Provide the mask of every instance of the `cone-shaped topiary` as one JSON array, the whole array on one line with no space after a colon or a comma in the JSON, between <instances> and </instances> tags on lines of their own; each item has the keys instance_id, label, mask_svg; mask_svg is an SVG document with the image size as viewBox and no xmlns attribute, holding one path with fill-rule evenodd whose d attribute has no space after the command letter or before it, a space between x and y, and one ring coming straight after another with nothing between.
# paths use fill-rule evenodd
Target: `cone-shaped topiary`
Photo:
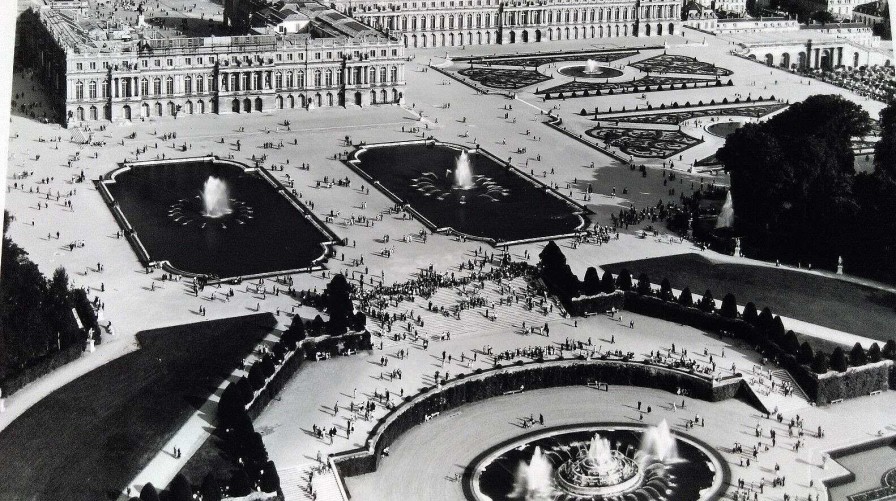
<instances>
[{"instance_id":1,"label":"cone-shaped topiary","mask_svg":"<svg viewBox=\"0 0 896 501\"><path fill-rule=\"evenodd\" d=\"M848 364L845 353L841 347L836 347L832 353L830 360L830 367L834 370L840 372L844 372L848 369Z\"/></svg>"}]
</instances>

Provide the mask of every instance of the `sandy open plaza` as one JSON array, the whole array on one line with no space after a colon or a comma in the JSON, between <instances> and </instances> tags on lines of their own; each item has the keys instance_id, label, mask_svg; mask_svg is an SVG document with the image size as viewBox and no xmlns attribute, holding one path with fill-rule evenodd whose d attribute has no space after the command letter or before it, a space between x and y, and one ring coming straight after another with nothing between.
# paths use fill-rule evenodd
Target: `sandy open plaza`
<instances>
[{"instance_id":1,"label":"sandy open plaza","mask_svg":"<svg viewBox=\"0 0 896 501\"><path fill-rule=\"evenodd\" d=\"M100 327L84 353L0 398L0 478L0 499L136 499L149 482L162 491L182 474L197 492L209 470L226 486L236 470L251 470L248 449L235 452L227 442L237 424L221 425L217 407L230 383L256 380L253 363L278 359L241 412L262 441L261 469L274 464L280 488L267 494L250 471L252 495L231 498L336 501L552 499L563 500L884 500L896 495L896 427L893 360L867 364L888 377L878 390L832 399L809 390L782 363L736 333L616 304L578 315L539 275L539 255L554 242L577 278L624 262L633 279L650 263L652 289L659 292L663 262L683 263L670 287L675 297L692 289L697 302L709 288L720 312L726 281L738 289L736 318L750 300L771 308L785 329L817 350L880 350L892 336L896 287L836 269L836 264L778 263L713 250L683 231L673 231L653 213L698 193L724 193L732 181L714 155L743 125L765 122L815 94L839 95L877 119L886 103L744 54L739 37L681 28L673 34L424 48L408 44L398 77L343 103L288 107L282 97L265 96L263 111L234 97L236 113L187 112L185 103L174 116L140 116L136 99L132 120L84 121L68 127L42 117L53 108L51 93L30 68L14 71L5 207L10 217L5 233L47 277L62 266L73 290L83 290ZM165 0L147 6L148 17L170 15L186 19L155 25L169 37L221 34L222 4ZM325 307L337 275L345 276L352 299L342 322L365 319L333 336L320 327L335 309ZM195 353L177 357L150 343L147 336L187 335L195 330ZM118 22L136 22L135 7L89 2ZM691 452L706 469L704 486L678 472ZM856 146L856 170L873 170L867 144ZM569 429L622 440L569 441ZM289 352L286 331L303 319L302 335ZM159 418L141 433L114 427L151 421L157 409ZM90 468L76 465L80 456L97 462ZM163 391L179 391L168 405Z\"/></svg>"}]
</instances>

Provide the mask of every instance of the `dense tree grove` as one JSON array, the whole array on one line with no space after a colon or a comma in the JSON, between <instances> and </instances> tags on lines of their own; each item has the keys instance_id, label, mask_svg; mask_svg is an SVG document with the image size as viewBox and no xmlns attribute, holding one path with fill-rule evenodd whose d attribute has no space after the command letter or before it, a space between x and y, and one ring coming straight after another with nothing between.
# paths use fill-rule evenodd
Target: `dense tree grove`
<instances>
[{"instance_id":1,"label":"dense tree grove","mask_svg":"<svg viewBox=\"0 0 896 501\"><path fill-rule=\"evenodd\" d=\"M840 255L845 259L848 272L893 280L896 276L896 219L880 216L896 213L896 104L891 104L880 113L881 140L875 147L875 168L873 172L856 174L851 139L868 135L871 130L871 118L859 105L835 95L814 95L764 123L746 125L727 138L717 156L730 174L736 230L745 237L745 246L762 258L835 269Z\"/></svg>"},{"instance_id":2,"label":"dense tree grove","mask_svg":"<svg viewBox=\"0 0 896 501\"><path fill-rule=\"evenodd\" d=\"M763 123L746 125L730 136L717 155L731 176L736 229L747 237L748 242L767 258L822 263L830 267L848 246L849 225L857 215L858 209L853 190L855 177L854 157L850 147L850 138L866 135L870 129L870 117L861 107L838 96L816 95L793 105L786 111Z\"/></svg>"},{"instance_id":3,"label":"dense tree grove","mask_svg":"<svg viewBox=\"0 0 896 501\"><path fill-rule=\"evenodd\" d=\"M892 216L896 211L896 103L892 103L880 113L881 140L875 145L874 171L856 175L856 191L861 208L855 233L856 245L852 245L847 264L850 272L855 271L865 274L871 274L887 280L896 280L896 221ZM853 265L860 262L865 269L855 270Z\"/></svg>"},{"instance_id":4,"label":"dense tree grove","mask_svg":"<svg viewBox=\"0 0 896 501\"><path fill-rule=\"evenodd\" d=\"M70 291L68 275L63 268L58 268L49 281L39 270L37 265L28 258L26 252L7 237L5 233L8 221L8 214L4 219L4 236L2 244L2 261L0 265L0 352L0 379L10 376L40 359L85 340L87 333L79 329L71 312L74 306L80 313L92 315L82 291ZM84 318L88 326L95 321Z\"/></svg>"}]
</instances>

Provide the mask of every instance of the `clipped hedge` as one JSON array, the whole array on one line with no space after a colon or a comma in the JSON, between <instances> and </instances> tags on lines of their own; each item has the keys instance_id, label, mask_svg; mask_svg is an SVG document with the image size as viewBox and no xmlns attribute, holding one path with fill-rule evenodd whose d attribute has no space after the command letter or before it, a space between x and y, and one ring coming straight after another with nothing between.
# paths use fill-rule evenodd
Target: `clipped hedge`
<instances>
[{"instance_id":1,"label":"clipped hedge","mask_svg":"<svg viewBox=\"0 0 896 501\"><path fill-rule=\"evenodd\" d=\"M801 364L793 354L789 353L774 342L767 341L762 343L769 358L777 358L781 366L789 371L811 401L821 405L829 403L834 400L854 398L867 395L872 391L885 391L892 387L896 377L896 366L890 361L848 368L845 372L832 371L821 375L813 373L809 365ZM741 319L726 318L718 314L705 312L692 307L686 307L676 302L666 302L656 297L640 295L632 292L625 292L625 310L690 326L698 329L731 335L744 340L752 345L758 343L759 328Z\"/></svg>"},{"instance_id":2,"label":"clipped hedge","mask_svg":"<svg viewBox=\"0 0 896 501\"><path fill-rule=\"evenodd\" d=\"M2 390L2 398L6 398L30 383L68 363L69 363L79 358L85 350L86 346L86 340L75 343L62 351L57 351L35 360L29 365L15 374L0 381L0 390Z\"/></svg>"},{"instance_id":3,"label":"clipped hedge","mask_svg":"<svg viewBox=\"0 0 896 501\"><path fill-rule=\"evenodd\" d=\"M589 313L602 313L613 308L622 309L625 301L625 296L623 291L616 291L609 294L602 293L588 296L583 295L571 299L568 303L567 311L574 316L583 316Z\"/></svg>"},{"instance_id":4,"label":"clipped hedge","mask_svg":"<svg viewBox=\"0 0 896 501\"><path fill-rule=\"evenodd\" d=\"M282 365L279 369L258 394L248 407L247 411L252 420L256 419L267 406L280 392L303 364L305 358L302 348L298 348Z\"/></svg>"},{"instance_id":5,"label":"clipped hedge","mask_svg":"<svg viewBox=\"0 0 896 501\"><path fill-rule=\"evenodd\" d=\"M749 341L756 338L755 327L744 320L724 317L718 314L702 311L694 307L687 307L676 302L666 301L654 296L640 295L633 292L625 291L624 307L627 311L691 326L703 330L718 332L724 331L730 335Z\"/></svg>"},{"instance_id":6,"label":"clipped hedge","mask_svg":"<svg viewBox=\"0 0 896 501\"><path fill-rule=\"evenodd\" d=\"M821 375L817 375L807 370L812 382L805 385L801 384L806 392L811 391L807 388L811 383L815 402L819 404L827 404L835 400L852 398L869 395L872 391L886 391L890 389L890 378L893 371L893 361L886 360L876 363L872 363L857 367L849 367L846 372L831 372Z\"/></svg>"}]
</instances>

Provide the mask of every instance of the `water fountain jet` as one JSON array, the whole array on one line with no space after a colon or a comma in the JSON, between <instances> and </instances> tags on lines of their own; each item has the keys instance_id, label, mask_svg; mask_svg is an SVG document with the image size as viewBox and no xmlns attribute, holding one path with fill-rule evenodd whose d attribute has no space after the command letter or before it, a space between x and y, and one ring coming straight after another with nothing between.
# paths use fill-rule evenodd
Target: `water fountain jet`
<instances>
[{"instance_id":1,"label":"water fountain jet","mask_svg":"<svg viewBox=\"0 0 896 501\"><path fill-rule=\"evenodd\" d=\"M676 440L673 436L665 418L660 424L655 427L650 428L645 432L641 448L641 452L653 457L664 463L669 463L679 460L678 456Z\"/></svg>"},{"instance_id":2,"label":"water fountain jet","mask_svg":"<svg viewBox=\"0 0 896 501\"><path fill-rule=\"evenodd\" d=\"M589 74L594 74L601 73L602 70L597 61L589 58L586 62L585 69L584 73Z\"/></svg>"},{"instance_id":3,"label":"water fountain jet","mask_svg":"<svg viewBox=\"0 0 896 501\"><path fill-rule=\"evenodd\" d=\"M520 498L529 501L537 501L550 499L554 490L552 481L553 475L553 467L549 460L543 455L540 447L535 446L532 458L528 465L523 462L520 463L517 473L513 491L510 495L511 498Z\"/></svg>"},{"instance_id":4,"label":"water fountain jet","mask_svg":"<svg viewBox=\"0 0 896 501\"><path fill-rule=\"evenodd\" d=\"M201 196L203 204L203 215L210 218L218 218L230 214L232 211L230 204L229 193L229 189L226 183L222 180L210 175L204 184Z\"/></svg>"},{"instance_id":5,"label":"water fountain jet","mask_svg":"<svg viewBox=\"0 0 896 501\"><path fill-rule=\"evenodd\" d=\"M464 150L461 153L456 162L456 167L454 171L454 188L467 190L474 187L472 170L468 151Z\"/></svg>"},{"instance_id":6,"label":"water fountain jet","mask_svg":"<svg viewBox=\"0 0 896 501\"><path fill-rule=\"evenodd\" d=\"M727 193L726 199L717 219L716 228L730 227L733 226L734 219L733 202L730 188Z\"/></svg>"}]
</instances>

